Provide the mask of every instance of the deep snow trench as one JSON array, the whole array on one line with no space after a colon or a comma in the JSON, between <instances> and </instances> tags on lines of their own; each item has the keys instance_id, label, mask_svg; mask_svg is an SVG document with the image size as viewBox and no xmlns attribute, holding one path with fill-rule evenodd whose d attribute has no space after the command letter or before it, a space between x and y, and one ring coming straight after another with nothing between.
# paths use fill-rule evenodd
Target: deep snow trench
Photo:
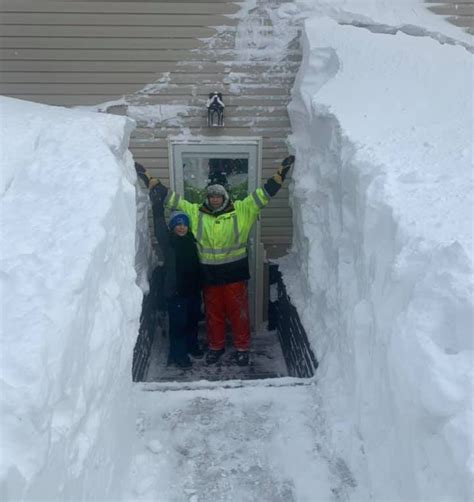
<instances>
[{"instance_id":1,"label":"deep snow trench","mask_svg":"<svg viewBox=\"0 0 474 502\"><path fill-rule=\"evenodd\" d=\"M387 2L309 1L283 6L280 16L306 16L303 33L304 57L295 85L290 110L297 161L292 176L291 194L295 232L292 253L280 263L286 283L321 365L313 380L284 379L271 383L193 383L186 391L170 383L166 389L131 384L131 360L138 327L142 295L146 294L149 250L144 199L137 199L133 161L127 148L133 120L1 98L1 294L2 302L0 400L1 412L0 499L27 500L292 501L368 500L413 501L469 500L473 495L472 428L473 355L472 338L472 54L455 28L424 14L415 0L410 1L410 8ZM409 25L417 27L415 37L398 28ZM385 26L383 30L369 30L366 26Z\"/></svg>"}]
</instances>

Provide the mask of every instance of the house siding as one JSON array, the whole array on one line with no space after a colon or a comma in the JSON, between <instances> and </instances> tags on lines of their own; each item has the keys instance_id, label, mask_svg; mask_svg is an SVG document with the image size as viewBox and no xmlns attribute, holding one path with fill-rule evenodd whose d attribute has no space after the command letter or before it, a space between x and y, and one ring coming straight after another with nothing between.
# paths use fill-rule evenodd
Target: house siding
<instances>
[{"instance_id":1,"label":"house siding","mask_svg":"<svg viewBox=\"0 0 474 502\"><path fill-rule=\"evenodd\" d=\"M169 179L167 136L175 136L185 129L192 135L210 136L259 136L263 137L262 178L269 177L287 154L286 139L291 130L286 108L301 56L298 40L298 26L288 25L295 37L282 51L278 49L281 34L275 31L272 15L285 0L257 0L255 9L239 19L236 15L246 2L221 0L153 1L110 0L106 1L47 0L0 0L0 92L5 95L53 105L76 106L91 106L120 99L122 104L103 106L108 112L127 115L150 106L160 107L183 106L185 111L165 120L139 120L131 141L134 157L167 183ZM281 256L291 243L292 223L287 184L262 213L262 240L270 256ZM472 31L474 1L427 2L427 8ZM224 94L226 127L222 130L207 130L205 103L209 92L219 90Z\"/></svg>"},{"instance_id":2,"label":"house siding","mask_svg":"<svg viewBox=\"0 0 474 502\"><path fill-rule=\"evenodd\" d=\"M474 35L474 0L425 0L426 3L429 10L446 18L450 23L462 28L468 33Z\"/></svg>"},{"instance_id":3,"label":"house siding","mask_svg":"<svg viewBox=\"0 0 474 502\"><path fill-rule=\"evenodd\" d=\"M247 13L244 38L237 28L242 20L235 16L246 3L221 0L195 1L149 1L1 0L0 5L0 92L5 95L53 105L76 106L92 106L121 99L120 103L106 105L102 108L110 113L137 116L137 112L148 107L182 107L183 112L165 120L139 119L130 146L135 158L163 180L169 182L168 137L181 133L184 127L191 135L214 137L225 136L259 136L263 138L263 179L271 176L287 153L286 139L291 130L286 108L290 97L289 93L301 59L296 27L294 40L281 54L272 50L273 27L270 12L284 2L259 0L254 11ZM291 244L292 226L288 190L286 185L262 213L262 240L270 256L281 256ZM220 130L206 128L206 101L209 93L217 89L224 94L226 127Z\"/></svg>"}]
</instances>

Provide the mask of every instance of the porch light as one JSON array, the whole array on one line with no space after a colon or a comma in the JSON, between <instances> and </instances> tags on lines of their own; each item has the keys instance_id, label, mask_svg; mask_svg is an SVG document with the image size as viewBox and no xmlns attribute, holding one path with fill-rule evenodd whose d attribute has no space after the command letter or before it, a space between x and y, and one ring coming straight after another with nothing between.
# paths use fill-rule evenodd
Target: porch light
<instances>
[{"instance_id":1,"label":"porch light","mask_svg":"<svg viewBox=\"0 0 474 502\"><path fill-rule=\"evenodd\" d=\"M207 100L208 120L208 127L224 127L224 110L225 106L222 100L222 93L215 91L209 94L209 99Z\"/></svg>"}]
</instances>

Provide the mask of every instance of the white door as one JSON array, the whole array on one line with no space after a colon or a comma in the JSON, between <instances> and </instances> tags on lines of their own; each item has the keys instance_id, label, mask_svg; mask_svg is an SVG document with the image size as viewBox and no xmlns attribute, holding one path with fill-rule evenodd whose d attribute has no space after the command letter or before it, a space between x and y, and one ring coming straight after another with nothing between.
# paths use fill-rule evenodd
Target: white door
<instances>
[{"instance_id":1,"label":"white door","mask_svg":"<svg viewBox=\"0 0 474 502\"><path fill-rule=\"evenodd\" d=\"M216 176L225 178L230 189L231 198L235 200L242 199L259 186L261 175L261 138L224 138L214 139L202 138L170 138L169 142L170 162L170 178L172 188L190 202L202 203L205 198L205 189L210 178ZM249 282L249 307L252 327L257 329L262 321L263 309L262 301L263 281L263 257L262 246L260 242L260 224L259 219L254 226L249 238L249 262L251 278Z\"/></svg>"}]
</instances>

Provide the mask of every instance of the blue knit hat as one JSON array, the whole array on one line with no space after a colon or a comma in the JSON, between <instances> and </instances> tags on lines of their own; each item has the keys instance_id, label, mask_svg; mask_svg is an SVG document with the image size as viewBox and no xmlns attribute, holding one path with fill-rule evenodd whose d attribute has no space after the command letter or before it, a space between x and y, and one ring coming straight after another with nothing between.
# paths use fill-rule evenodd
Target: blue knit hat
<instances>
[{"instance_id":1,"label":"blue knit hat","mask_svg":"<svg viewBox=\"0 0 474 502\"><path fill-rule=\"evenodd\" d=\"M188 227L189 227L189 220L188 216L184 213L179 211L175 211L170 214L170 216L168 224L169 229L172 230L178 225L182 224Z\"/></svg>"}]
</instances>

